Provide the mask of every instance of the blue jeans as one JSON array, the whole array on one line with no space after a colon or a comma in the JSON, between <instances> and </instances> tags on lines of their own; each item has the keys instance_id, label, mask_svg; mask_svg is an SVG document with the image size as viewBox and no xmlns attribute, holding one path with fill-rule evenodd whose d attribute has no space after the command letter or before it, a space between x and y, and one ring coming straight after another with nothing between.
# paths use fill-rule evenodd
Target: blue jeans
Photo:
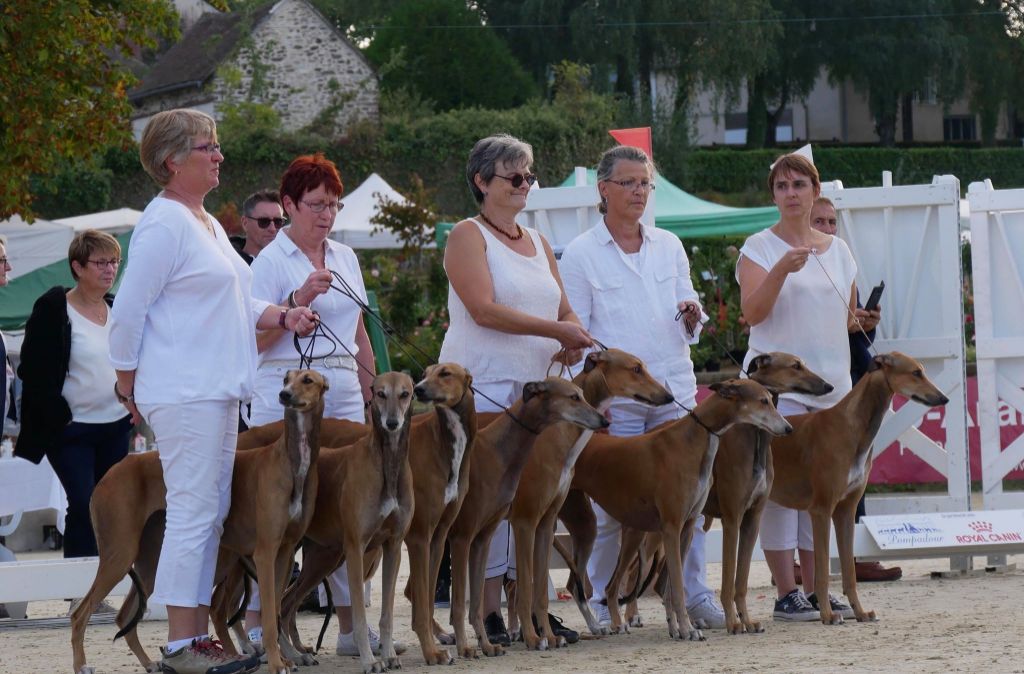
<instances>
[{"instance_id":1,"label":"blue jeans","mask_svg":"<svg viewBox=\"0 0 1024 674\"><path fill-rule=\"evenodd\" d=\"M99 424L74 422L65 427L59 446L48 453L49 461L66 492L68 503L65 522L63 551L65 558L96 556L98 552L90 517L89 506L94 487L112 466L127 455L129 443L129 434L132 427L129 415L117 421Z\"/></svg>"}]
</instances>

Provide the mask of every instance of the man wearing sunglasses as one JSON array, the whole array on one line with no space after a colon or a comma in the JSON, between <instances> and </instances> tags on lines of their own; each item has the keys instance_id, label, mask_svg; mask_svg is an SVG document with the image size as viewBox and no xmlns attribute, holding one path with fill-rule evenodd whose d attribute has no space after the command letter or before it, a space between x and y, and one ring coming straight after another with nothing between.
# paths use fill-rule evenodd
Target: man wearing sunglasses
<instances>
[{"instance_id":1,"label":"man wearing sunglasses","mask_svg":"<svg viewBox=\"0 0 1024 674\"><path fill-rule=\"evenodd\" d=\"M261 250L274 240L278 232L286 223L278 192L271 189L263 189L248 196L243 204L242 226L245 233L244 237L231 237L231 242L241 257L250 265Z\"/></svg>"}]
</instances>

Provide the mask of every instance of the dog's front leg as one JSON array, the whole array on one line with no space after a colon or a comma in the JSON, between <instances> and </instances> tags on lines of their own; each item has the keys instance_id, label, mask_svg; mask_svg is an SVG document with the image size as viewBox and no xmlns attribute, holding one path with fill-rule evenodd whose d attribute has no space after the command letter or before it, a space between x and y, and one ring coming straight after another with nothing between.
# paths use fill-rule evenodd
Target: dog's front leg
<instances>
[{"instance_id":1,"label":"dog's front leg","mask_svg":"<svg viewBox=\"0 0 1024 674\"><path fill-rule=\"evenodd\" d=\"M533 586L535 579L532 570L535 528L532 523L516 520L513 525L513 533L515 537L517 575L514 608L519 620L522 637L527 648L531 650L547 650L549 642L538 635L533 618Z\"/></svg>"},{"instance_id":2,"label":"dog's front leg","mask_svg":"<svg viewBox=\"0 0 1024 674\"><path fill-rule=\"evenodd\" d=\"M387 671L383 661L374 656L369 640L364 594L364 552L362 543L358 537L358 531L347 531L345 545L350 597L352 605L353 629L353 636L359 650L361 663L364 674L369 674Z\"/></svg>"},{"instance_id":3,"label":"dog's front leg","mask_svg":"<svg viewBox=\"0 0 1024 674\"><path fill-rule=\"evenodd\" d=\"M261 621L264 635L263 644L266 651L268 667L273 674L287 674L290 669L290 663L286 663L283 659L278 641L278 623L279 597L275 571L277 564L278 551L276 545L258 539L253 557L256 568L261 600Z\"/></svg>"},{"instance_id":4,"label":"dog's front leg","mask_svg":"<svg viewBox=\"0 0 1024 674\"><path fill-rule=\"evenodd\" d=\"M469 644L466 629L466 595L469 571L470 540L463 535L456 535L449 538L451 553L452 576L451 593L450 622L455 632L456 646L459 656L465 658L479 658L479 652Z\"/></svg>"},{"instance_id":5,"label":"dog's front leg","mask_svg":"<svg viewBox=\"0 0 1024 674\"><path fill-rule=\"evenodd\" d=\"M425 661L428 665L441 664L452 664L452 658L446 650L438 647L433 636L432 627L434 592L429 589L432 585L429 581L431 565L429 545L423 538L422 533L418 531L406 536L406 545L408 550L410 571L409 584L409 597L412 603L413 629L417 635Z\"/></svg>"},{"instance_id":6,"label":"dog's front leg","mask_svg":"<svg viewBox=\"0 0 1024 674\"><path fill-rule=\"evenodd\" d=\"M739 620L748 633L759 633L765 631L760 622L752 620L746 601L749 581L749 575L754 548L756 543L761 516L767 497L762 497L744 514L740 524L734 590L735 605Z\"/></svg>"},{"instance_id":7,"label":"dog's front leg","mask_svg":"<svg viewBox=\"0 0 1024 674\"><path fill-rule=\"evenodd\" d=\"M497 523L487 527L473 539L469 552L469 590L470 594L469 613L472 622L479 646L483 653L489 657L504 655L504 648L498 644L492 644L487 636L481 611L485 579L488 548L493 534L497 527Z\"/></svg>"},{"instance_id":8,"label":"dog's front leg","mask_svg":"<svg viewBox=\"0 0 1024 674\"><path fill-rule=\"evenodd\" d=\"M380 624L381 656L387 669L400 669L402 665L395 650L393 640L393 612L397 579L401 557L402 535L397 533L394 537L385 542L383 551L382 572L382 602Z\"/></svg>"},{"instance_id":9,"label":"dog's front leg","mask_svg":"<svg viewBox=\"0 0 1024 674\"><path fill-rule=\"evenodd\" d=\"M721 519L723 532L722 549L722 565L721 600L725 615L726 631L732 634L741 634L744 630L744 625L737 616L736 601L736 580L740 527L739 517L732 513L723 513Z\"/></svg>"},{"instance_id":10,"label":"dog's front leg","mask_svg":"<svg viewBox=\"0 0 1024 674\"><path fill-rule=\"evenodd\" d=\"M549 610L548 601L548 587L549 567L557 508L552 508L542 519L537 527L536 538L533 556L533 593L532 600L533 612L539 622L542 634L551 646L560 647L567 645L565 638L556 635L552 632L548 614Z\"/></svg>"},{"instance_id":11,"label":"dog's front leg","mask_svg":"<svg viewBox=\"0 0 1024 674\"><path fill-rule=\"evenodd\" d=\"M859 496L852 496L849 500L839 504L833 514L833 518L837 539L837 547L842 570L842 581L843 593L848 598L855 613L856 619L860 622L877 620L875 612L864 609L859 599L856 584L856 575L853 545L856 506Z\"/></svg>"},{"instance_id":12,"label":"dog's front leg","mask_svg":"<svg viewBox=\"0 0 1024 674\"><path fill-rule=\"evenodd\" d=\"M809 513L812 522L814 553L814 592L818 601L819 611L822 623L826 625L843 624L842 616L832 611L828 595L829 577L830 519L829 514L831 510L830 506L816 507L812 506Z\"/></svg>"},{"instance_id":13,"label":"dog's front leg","mask_svg":"<svg viewBox=\"0 0 1024 674\"><path fill-rule=\"evenodd\" d=\"M701 641L707 640L702 633L690 621L686 607L685 587L682 577L682 561L688 553L692 542L696 519L689 519L684 522L679 538L680 542L679 549L679 559L673 569L674 575L669 578L673 581L678 577L678 593L673 586L673 606L680 624L681 637Z\"/></svg>"}]
</instances>

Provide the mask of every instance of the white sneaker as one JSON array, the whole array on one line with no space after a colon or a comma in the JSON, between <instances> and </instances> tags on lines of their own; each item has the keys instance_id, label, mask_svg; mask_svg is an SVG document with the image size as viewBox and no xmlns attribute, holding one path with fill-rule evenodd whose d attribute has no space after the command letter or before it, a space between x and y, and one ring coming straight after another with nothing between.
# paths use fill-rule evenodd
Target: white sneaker
<instances>
[{"instance_id":1,"label":"white sneaker","mask_svg":"<svg viewBox=\"0 0 1024 674\"><path fill-rule=\"evenodd\" d=\"M339 633L336 645L336 654L342 656L359 656L359 650L354 638L354 632L348 633ZM368 628L369 635L369 640L373 654L379 656L381 653L380 635L372 628ZM397 656L402 654L408 649L403 643L395 639L393 643Z\"/></svg>"},{"instance_id":2,"label":"white sneaker","mask_svg":"<svg viewBox=\"0 0 1024 674\"><path fill-rule=\"evenodd\" d=\"M611 623L609 610L607 605L597 600L590 600L590 607L600 627L610 627Z\"/></svg>"},{"instance_id":3,"label":"white sneaker","mask_svg":"<svg viewBox=\"0 0 1024 674\"><path fill-rule=\"evenodd\" d=\"M701 628L708 629L725 629L725 615L723 609L711 595L706 595L696 605L687 609L690 620Z\"/></svg>"}]
</instances>

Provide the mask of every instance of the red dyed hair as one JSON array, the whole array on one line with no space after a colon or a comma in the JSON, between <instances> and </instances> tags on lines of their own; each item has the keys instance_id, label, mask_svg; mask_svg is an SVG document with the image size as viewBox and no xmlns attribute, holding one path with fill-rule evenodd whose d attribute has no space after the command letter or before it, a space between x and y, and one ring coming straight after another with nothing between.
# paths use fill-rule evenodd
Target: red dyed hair
<instances>
[{"instance_id":1,"label":"red dyed hair","mask_svg":"<svg viewBox=\"0 0 1024 674\"><path fill-rule=\"evenodd\" d=\"M344 192L344 187L335 164L324 156L320 151L312 155L302 155L293 160L281 178L280 195L282 203L285 197L289 197L296 205L306 193L322 186L330 193L342 196Z\"/></svg>"}]
</instances>

